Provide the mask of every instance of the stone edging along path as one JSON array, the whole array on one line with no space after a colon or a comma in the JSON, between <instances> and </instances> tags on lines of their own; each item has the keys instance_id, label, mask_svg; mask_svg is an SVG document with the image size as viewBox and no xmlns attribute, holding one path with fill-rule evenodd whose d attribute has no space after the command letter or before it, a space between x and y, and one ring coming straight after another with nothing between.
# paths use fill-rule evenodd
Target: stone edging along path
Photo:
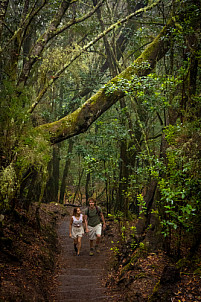
<instances>
[{"instance_id":1,"label":"stone edging along path","mask_svg":"<svg viewBox=\"0 0 201 302\"><path fill-rule=\"evenodd\" d=\"M76 256L73 247L73 240L69 236L69 226L70 216L68 216L59 222L57 231L60 248L60 252L54 277L55 290L52 297L52 302L76 302L83 301L81 302L108 301L116 301L118 294L110 292L104 285L104 280L107 275L108 269L109 258L111 254L111 247L110 238L108 241L107 235L102 237L100 247L101 254L94 253L94 256L89 256L89 240L87 235L85 234L82 239L82 244L80 256ZM69 212L73 212L71 208Z\"/></svg>"}]
</instances>

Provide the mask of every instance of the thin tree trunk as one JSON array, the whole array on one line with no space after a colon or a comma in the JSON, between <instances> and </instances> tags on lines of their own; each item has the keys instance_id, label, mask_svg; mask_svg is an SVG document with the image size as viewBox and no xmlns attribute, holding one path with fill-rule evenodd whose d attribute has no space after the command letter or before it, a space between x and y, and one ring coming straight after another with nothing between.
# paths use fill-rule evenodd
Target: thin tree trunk
<instances>
[{"instance_id":1,"label":"thin tree trunk","mask_svg":"<svg viewBox=\"0 0 201 302\"><path fill-rule=\"evenodd\" d=\"M86 201L86 205L88 205L88 200L90 196L89 195L89 189L90 177L91 177L90 173L91 172L87 173L86 181L85 188Z\"/></svg>"},{"instance_id":2,"label":"thin tree trunk","mask_svg":"<svg viewBox=\"0 0 201 302\"><path fill-rule=\"evenodd\" d=\"M106 196L106 200L107 214L108 216L109 210L109 197L108 193L109 195L108 184L108 179L106 171L106 161L105 160L103 161L105 173L105 186Z\"/></svg>"},{"instance_id":3,"label":"thin tree trunk","mask_svg":"<svg viewBox=\"0 0 201 302\"><path fill-rule=\"evenodd\" d=\"M47 171L48 169L48 178L45 189L44 196L44 201L48 203L49 202L50 202L54 199L53 196L53 191L52 189L54 185L53 172L53 161L52 158L48 164Z\"/></svg>"},{"instance_id":4,"label":"thin tree trunk","mask_svg":"<svg viewBox=\"0 0 201 302\"><path fill-rule=\"evenodd\" d=\"M78 184L75 191L73 199L73 204L74 204L78 191L79 193L81 181L84 171L84 169L82 169L82 171L80 175L79 174L79 179Z\"/></svg>"},{"instance_id":5,"label":"thin tree trunk","mask_svg":"<svg viewBox=\"0 0 201 302\"><path fill-rule=\"evenodd\" d=\"M53 148L53 201L58 201L59 185L59 171L60 155L60 149L58 145L55 145Z\"/></svg>"},{"instance_id":6,"label":"thin tree trunk","mask_svg":"<svg viewBox=\"0 0 201 302\"><path fill-rule=\"evenodd\" d=\"M69 141L68 153L66 159L65 167L64 168L62 180L60 190L60 203L63 203L64 199L65 190L66 186L66 180L68 176L68 173L71 161L71 156L73 148L74 142L71 138Z\"/></svg>"}]
</instances>

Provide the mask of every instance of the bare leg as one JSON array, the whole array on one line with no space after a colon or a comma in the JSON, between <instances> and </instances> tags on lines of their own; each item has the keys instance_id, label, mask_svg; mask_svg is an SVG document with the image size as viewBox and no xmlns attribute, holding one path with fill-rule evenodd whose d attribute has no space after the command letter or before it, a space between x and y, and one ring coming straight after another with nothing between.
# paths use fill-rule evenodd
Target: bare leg
<instances>
[{"instance_id":1,"label":"bare leg","mask_svg":"<svg viewBox=\"0 0 201 302\"><path fill-rule=\"evenodd\" d=\"M78 248L77 255L81 254L80 253L81 245L81 241L82 237L78 237L77 250Z\"/></svg>"},{"instance_id":2,"label":"bare leg","mask_svg":"<svg viewBox=\"0 0 201 302\"><path fill-rule=\"evenodd\" d=\"M97 235L96 241L96 245L99 245L101 237L101 235Z\"/></svg>"},{"instance_id":3,"label":"bare leg","mask_svg":"<svg viewBox=\"0 0 201 302\"><path fill-rule=\"evenodd\" d=\"M77 238L75 239L74 240L74 249L77 255L78 248L77 250L78 238Z\"/></svg>"},{"instance_id":4,"label":"bare leg","mask_svg":"<svg viewBox=\"0 0 201 302\"><path fill-rule=\"evenodd\" d=\"M100 241L101 237L101 235L97 235L95 247L96 252L99 253L100 253L99 246Z\"/></svg>"},{"instance_id":5,"label":"bare leg","mask_svg":"<svg viewBox=\"0 0 201 302\"><path fill-rule=\"evenodd\" d=\"M93 256L94 252L93 251L93 240L90 240L90 251L89 255L92 256Z\"/></svg>"},{"instance_id":6,"label":"bare leg","mask_svg":"<svg viewBox=\"0 0 201 302\"><path fill-rule=\"evenodd\" d=\"M90 240L90 249L93 248L93 240Z\"/></svg>"}]
</instances>

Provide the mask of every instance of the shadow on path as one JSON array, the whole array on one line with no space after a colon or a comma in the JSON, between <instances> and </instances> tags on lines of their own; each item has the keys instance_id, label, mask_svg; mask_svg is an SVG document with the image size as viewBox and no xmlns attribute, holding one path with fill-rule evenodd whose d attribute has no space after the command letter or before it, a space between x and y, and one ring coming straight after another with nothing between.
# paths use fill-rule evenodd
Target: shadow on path
<instances>
[{"instance_id":1,"label":"shadow on path","mask_svg":"<svg viewBox=\"0 0 201 302\"><path fill-rule=\"evenodd\" d=\"M58 238L61 250L58 259L57 267L55 273L55 291L53 299L54 302L66 302L64 301L72 302L85 301L89 302L100 301L115 301L115 296L110 293L108 289L104 286L103 282L108 270L109 257L111 252L110 250L111 244L107 236L103 236L101 241L100 248L101 253L93 256L89 256L89 241L87 235L85 234L82 239L82 246L80 256L76 256L73 247L73 240L69 236L69 227L70 215L59 223L58 228Z\"/></svg>"}]
</instances>

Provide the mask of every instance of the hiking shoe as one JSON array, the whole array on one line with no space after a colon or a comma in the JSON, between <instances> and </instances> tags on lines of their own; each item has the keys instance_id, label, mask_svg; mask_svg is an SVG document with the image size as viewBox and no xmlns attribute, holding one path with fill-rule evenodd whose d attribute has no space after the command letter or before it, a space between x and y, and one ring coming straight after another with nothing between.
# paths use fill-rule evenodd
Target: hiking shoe
<instances>
[{"instance_id":1,"label":"hiking shoe","mask_svg":"<svg viewBox=\"0 0 201 302\"><path fill-rule=\"evenodd\" d=\"M96 253L100 253L100 250L97 244L95 247Z\"/></svg>"},{"instance_id":2,"label":"hiking shoe","mask_svg":"<svg viewBox=\"0 0 201 302\"><path fill-rule=\"evenodd\" d=\"M89 255L92 256L94 255L93 247L92 249L91 247Z\"/></svg>"}]
</instances>

